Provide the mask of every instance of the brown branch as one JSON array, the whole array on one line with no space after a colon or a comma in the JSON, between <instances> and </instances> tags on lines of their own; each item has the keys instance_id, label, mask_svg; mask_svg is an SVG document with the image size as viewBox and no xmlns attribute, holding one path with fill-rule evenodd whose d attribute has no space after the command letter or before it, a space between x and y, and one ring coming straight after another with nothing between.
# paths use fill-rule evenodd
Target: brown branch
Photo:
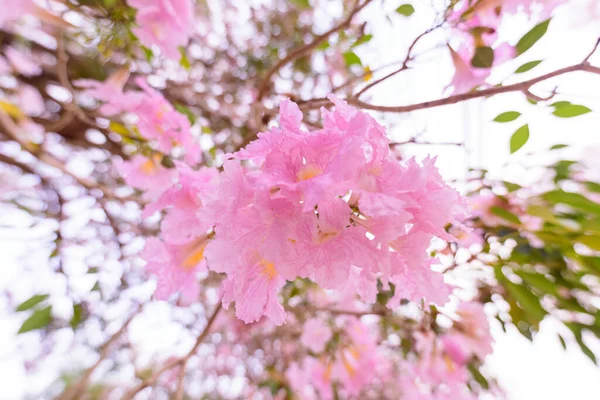
<instances>
[{"instance_id":1,"label":"brown branch","mask_svg":"<svg viewBox=\"0 0 600 400\"><path fill-rule=\"evenodd\" d=\"M432 27L423 32L415 38L409 47L406 54L405 58L402 63L401 67L383 77L376 80L370 83L360 90L354 97L357 99L366 92L373 87L394 76L403 71L409 69L408 64L412 59L412 52L417 43L424 37L435 30L442 26L443 23Z\"/></svg>"},{"instance_id":2,"label":"brown branch","mask_svg":"<svg viewBox=\"0 0 600 400\"><path fill-rule=\"evenodd\" d=\"M373 0L365 0L362 4L358 5L358 0L357 4L346 18L340 23L321 35L316 36L314 40L295 49L277 63L268 71L258 89L257 101L260 101L266 94L268 92L271 79L279 70L289 63L313 49L317 47L326 40L333 34L348 27L351 23L354 16L370 3Z\"/></svg>"},{"instance_id":3,"label":"brown branch","mask_svg":"<svg viewBox=\"0 0 600 400\"><path fill-rule=\"evenodd\" d=\"M122 400L132 400L136 394L147 387L154 385L154 384L163 373L179 365L184 369L189 359L193 356L200 345L205 339L208 334L222 307L220 302L218 302L212 314L209 318L205 327L201 333L197 338L195 343L191 350L183 357L172 360L167 363L149 378L143 381L123 395ZM183 370L180 374L184 374Z\"/></svg>"},{"instance_id":4,"label":"brown branch","mask_svg":"<svg viewBox=\"0 0 600 400\"><path fill-rule=\"evenodd\" d=\"M11 118L4 110L0 109L0 125L5 133L13 140L20 144L23 150L27 151L41 162L59 170L66 175L70 176L79 184L90 190L94 189L99 190L108 198L118 200L137 200L131 196L121 198L117 197L110 189L99 184L95 181L91 179L79 176L68 170L62 162L50 154L45 152L39 147L21 138L19 133L20 129Z\"/></svg>"},{"instance_id":5,"label":"brown branch","mask_svg":"<svg viewBox=\"0 0 600 400\"><path fill-rule=\"evenodd\" d=\"M529 80L505 86L500 86L478 91L470 92L451 96L435 100L403 106L384 106L376 105L364 102L353 97L344 99L350 104L359 108L382 112L387 112L402 113L448 105L459 103L468 100L477 98L488 97L499 94L514 92L526 92L535 84L569 73L578 71L587 72L600 75L600 67L593 66L586 61L580 63L559 69ZM327 99L315 99L299 105L301 109L316 109L325 106L331 106L332 102Z\"/></svg>"},{"instance_id":6,"label":"brown branch","mask_svg":"<svg viewBox=\"0 0 600 400\"><path fill-rule=\"evenodd\" d=\"M93 373L106 357L110 354L110 350L113 345L125 331L132 320L138 314L142 307L140 305L137 310L127 319L120 329L111 336L100 348L99 358L94 365L87 369L85 371L78 383L74 386L69 387L57 400L75 400L81 398L82 393L88 384Z\"/></svg>"}]
</instances>

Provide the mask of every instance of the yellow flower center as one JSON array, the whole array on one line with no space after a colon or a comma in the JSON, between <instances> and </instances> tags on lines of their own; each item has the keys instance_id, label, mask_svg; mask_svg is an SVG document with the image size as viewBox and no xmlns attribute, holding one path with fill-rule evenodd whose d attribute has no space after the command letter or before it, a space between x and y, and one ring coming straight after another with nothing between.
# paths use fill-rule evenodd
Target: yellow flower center
<instances>
[{"instance_id":1,"label":"yellow flower center","mask_svg":"<svg viewBox=\"0 0 600 400\"><path fill-rule=\"evenodd\" d=\"M156 170L156 166L153 160L152 159L148 159L147 161L142 164L141 169L144 174L149 175L153 174Z\"/></svg>"},{"instance_id":2,"label":"yellow flower center","mask_svg":"<svg viewBox=\"0 0 600 400\"><path fill-rule=\"evenodd\" d=\"M187 271L191 270L197 266L204 258L204 251L207 243L203 239L199 244L195 245L187 256L182 263L182 267Z\"/></svg>"},{"instance_id":3,"label":"yellow flower center","mask_svg":"<svg viewBox=\"0 0 600 400\"><path fill-rule=\"evenodd\" d=\"M260 263L262 267L261 274L265 276L269 281L274 279L278 274L278 273L275 268L274 263L261 259Z\"/></svg>"},{"instance_id":4,"label":"yellow flower center","mask_svg":"<svg viewBox=\"0 0 600 400\"><path fill-rule=\"evenodd\" d=\"M322 174L322 170L319 168L313 165L308 164L301 167L297 173L297 177L298 181L304 181L315 177L321 174Z\"/></svg>"},{"instance_id":5,"label":"yellow flower center","mask_svg":"<svg viewBox=\"0 0 600 400\"><path fill-rule=\"evenodd\" d=\"M450 357L446 354L444 356L444 360L446 364L446 366L449 372L454 372L455 368L455 366L453 362Z\"/></svg>"}]
</instances>

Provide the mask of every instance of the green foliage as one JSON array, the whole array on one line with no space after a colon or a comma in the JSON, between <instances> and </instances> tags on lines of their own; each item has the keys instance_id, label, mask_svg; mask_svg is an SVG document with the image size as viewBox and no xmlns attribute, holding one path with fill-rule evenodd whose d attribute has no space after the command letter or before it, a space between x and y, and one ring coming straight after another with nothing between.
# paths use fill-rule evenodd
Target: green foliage
<instances>
[{"instance_id":1,"label":"green foliage","mask_svg":"<svg viewBox=\"0 0 600 400\"><path fill-rule=\"evenodd\" d=\"M526 72L534 68L540 64L541 62L542 64L542 60L538 60L534 61L528 62L522 65L515 70L515 74L525 73Z\"/></svg>"},{"instance_id":2,"label":"green foliage","mask_svg":"<svg viewBox=\"0 0 600 400\"><path fill-rule=\"evenodd\" d=\"M524 146L528 140L530 135L529 132L529 128L528 123L515 131L511 137L510 142L510 150L511 154L514 153Z\"/></svg>"},{"instance_id":3,"label":"green foliage","mask_svg":"<svg viewBox=\"0 0 600 400\"><path fill-rule=\"evenodd\" d=\"M47 294L41 294L39 295L35 295L30 298L19 305L16 309L17 312L25 311L30 309L47 299L50 296Z\"/></svg>"},{"instance_id":4,"label":"green foliage","mask_svg":"<svg viewBox=\"0 0 600 400\"><path fill-rule=\"evenodd\" d=\"M593 111L587 107L582 105L572 104L568 102L559 102L554 104L555 109L552 115L562 118L570 118L586 114Z\"/></svg>"},{"instance_id":5,"label":"green foliage","mask_svg":"<svg viewBox=\"0 0 600 400\"><path fill-rule=\"evenodd\" d=\"M502 123L514 121L515 120L521 116L521 113L516 111L508 111L498 115L493 121Z\"/></svg>"},{"instance_id":6,"label":"green foliage","mask_svg":"<svg viewBox=\"0 0 600 400\"><path fill-rule=\"evenodd\" d=\"M34 330L42 329L48 326L52 319L51 312L52 306L48 306L42 309L37 310L24 322L18 332L19 333L23 333L28 332Z\"/></svg>"},{"instance_id":7,"label":"green foliage","mask_svg":"<svg viewBox=\"0 0 600 400\"><path fill-rule=\"evenodd\" d=\"M309 0L288 0L297 7L301 9L307 9L311 7Z\"/></svg>"},{"instance_id":8,"label":"green foliage","mask_svg":"<svg viewBox=\"0 0 600 400\"><path fill-rule=\"evenodd\" d=\"M516 46L517 53L518 55L522 54L532 47L535 43L543 37L547 31L550 22L550 18L540 23L534 27L523 36L518 42Z\"/></svg>"},{"instance_id":9,"label":"green foliage","mask_svg":"<svg viewBox=\"0 0 600 400\"><path fill-rule=\"evenodd\" d=\"M343 56L346 66L350 67L350 66L354 65L358 65L362 66L362 62L360 58L354 52L350 51L343 53Z\"/></svg>"},{"instance_id":10,"label":"green foliage","mask_svg":"<svg viewBox=\"0 0 600 400\"><path fill-rule=\"evenodd\" d=\"M372 39L373 35L369 34L367 34L362 36L355 42L353 43L351 47L353 48L369 42Z\"/></svg>"},{"instance_id":11,"label":"green foliage","mask_svg":"<svg viewBox=\"0 0 600 400\"><path fill-rule=\"evenodd\" d=\"M407 17L411 16L415 11L414 7L410 4L404 4L395 9L396 13L403 15Z\"/></svg>"}]
</instances>

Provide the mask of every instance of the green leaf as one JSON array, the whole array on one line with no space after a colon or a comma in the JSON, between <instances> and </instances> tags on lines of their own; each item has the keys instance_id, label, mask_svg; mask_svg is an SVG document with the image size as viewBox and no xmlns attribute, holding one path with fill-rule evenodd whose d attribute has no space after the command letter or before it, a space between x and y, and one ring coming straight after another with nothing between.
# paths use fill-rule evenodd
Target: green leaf
<instances>
[{"instance_id":1,"label":"green leaf","mask_svg":"<svg viewBox=\"0 0 600 400\"><path fill-rule=\"evenodd\" d=\"M562 149L568 147L568 145L564 144L557 144L552 146L551 145L550 150L555 150Z\"/></svg>"},{"instance_id":2,"label":"green leaf","mask_svg":"<svg viewBox=\"0 0 600 400\"><path fill-rule=\"evenodd\" d=\"M329 48L330 46L330 44L328 40L324 40L323 42L318 45L315 49L318 51L323 51Z\"/></svg>"},{"instance_id":3,"label":"green leaf","mask_svg":"<svg viewBox=\"0 0 600 400\"><path fill-rule=\"evenodd\" d=\"M69 323L73 330L75 330L80 323L82 322L83 318L83 306L80 304L74 304L73 307L73 315Z\"/></svg>"},{"instance_id":4,"label":"green leaf","mask_svg":"<svg viewBox=\"0 0 600 400\"><path fill-rule=\"evenodd\" d=\"M517 151L526 144L529 138L529 128L527 123L512 134L510 141L510 150L511 154Z\"/></svg>"},{"instance_id":5,"label":"green leaf","mask_svg":"<svg viewBox=\"0 0 600 400\"><path fill-rule=\"evenodd\" d=\"M522 65L515 70L515 74L518 74L526 72L534 68L540 64L543 60L538 60L534 61L528 62Z\"/></svg>"},{"instance_id":6,"label":"green leaf","mask_svg":"<svg viewBox=\"0 0 600 400\"><path fill-rule=\"evenodd\" d=\"M507 221L516 224L520 224L521 222L519 218L516 215L509 211L501 207L495 206L494 206L490 208L490 212L497 216L498 216Z\"/></svg>"},{"instance_id":7,"label":"green leaf","mask_svg":"<svg viewBox=\"0 0 600 400\"><path fill-rule=\"evenodd\" d=\"M593 111L587 107L582 105L570 104L565 104L558 107L555 107L555 111L553 113L555 116L563 118L569 118L579 116Z\"/></svg>"},{"instance_id":8,"label":"green leaf","mask_svg":"<svg viewBox=\"0 0 600 400\"><path fill-rule=\"evenodd\" d=\"M141 46L143 52L145 57L148 62L152 62L151 61L153 57L153 53L152 50L144 46Z\"/></svg>"},{"instance_id":9,"label":"green leaf","mask_svg":"<svg viewBox=\"0 0 600 400\"><path fill-rule=\"evenodd\" d=\"M502 123L509 122L516 120L520 115L521 117L521 113L516 111L508 111L498 115L493 121Z\"/></svg>"},{"instance_id":10,"label":"green leaf","mask_svg":"<svg viewBox=\"0 0 600 400\"><path fill-rule=\"evenodd\" d=\"M346 64L349 67L353 65L362 65L361 59L353 52L349 51L343 54L343 57Z\"/></svg>"},{"instance_id":11,"label":"green leaf","mask_svg":"<svg viewBox=\"0 0 600 400\"><path fill-rule=\"evenodd\" d=\"M22 325L18 332L19 334L34 330L41 329L45 327L50 323L52 319L51 312L51 306L48 306L40 310L35 311Z\"/></svg>"},{"instance_id":12,"label":"green leaf","mask_svg":"<svg viewBox=\"0 0 600 400\"><path fill-rule=\"evenodd\" d=\"M486 390L490 388L489 382L487 380L479 370L478 368L471 363L466 366L476 382L480 384L482 388Z\"/></svg>"},{"instance_id":13,"label":"green leaf","mask_svg":"<svg viewBox=\"0 0 600 400\"><path fill-rule=\"evenodd\" d=\"M600 237L598 236L593 236L591 235L587 236L579 236L574 240L586 246L591 249L596 251L600 251Z\"/></svg>"},{"instance_id":14,"label":"green leaf","mask_svg":"<svg viewBox=\"0 0 600 400\"><path fill-rule=\"evenodd\" d=\"M19 312L27 310L32 308L36 305L47 299L50 296L47 294L42 294L40 295L35 295L30 298L19 305L16 309L17 312Z\"/></svg>"},{"instance_id":15,"label":"green leaf","mask_svg":"<svg viewBox=\"0 0 600 400\"><path fill-rule=\"evenodd\" d=\"M565 339L561 336L563 335L558 334L558 336L560 343L564 350L568 349L567 348Z\"/></svg>"},{"instance_id":16,"label":"green leaf","mask_svg":"<svg viewBox=\"0 0 600 400\"><path fill-rule=\"evenodd\" d=\"M557 108L558 108L571 105L572 104L568 101L559 101L552 103L550 106Z\"/></svg>"},{"instance_id":17,"label":"green leaf","mask_svg":"<svg viewBox=\"0 0 600 400\"><path fill-rule=\"evenodd\" d=\"M516 46L517 53L518 55L522 54L532 47L538 40L542 38L547 31L550 22L550 18L540 23L534 27L521 38L518 42Z\"/></svg>"},{"instance_id":18,"label":"green leaf","mask_svg":"<svg viewBox=\"0 0 600 400\"><path fill-rule=\"evenodd\" d=\"M174 103L174 106L176 110L187 117L191 125L194 125L196 120L196 116L195 115L189 108L184 105L180 103Z\"/></svg>"},{"instance_id":19,"label":"green leaf","mask_svg":"<svg viewBox=\"0 0 600 400\"><path fill-rule=\"evenodd\" d=\"M366 34L359 38L351 47L352 48L359 46L368 42L372 39L373 35L370 34Z\"/></svg>"},{"instance_id":20,"label":"green leaf","mask_svg":"<svg viewBox=\"0 0 600 400\"><path fill-rule=\"evenodd\" d=\"M523 279L526 283L532 287L537 289L546 294L551 294L555 296L560 297L555 283L551 281L543 275L535 273L528 272L520 270L514 272Z\"/></svg>"},{"instance_id":21,"label":"green leaf","mask_svg":"<svg viewBox=\"0 0 600 400\"><path fill-rule=\"evenodd\" d=\"M555 190L546 193L542 195L545 200L553 204L563 204L568 205L574 208L589 212L600 215L600 205L590 200L581 194L578 193L568 192L561 190Z\"/></svg>"},{"instance_id":22,"label":"green leaf","mask_svg":"<svg viewBox=\"0 0 600 400\"><path fill-rule=\"evenodd\" d=\"M415 11L414 7L410 4L403 4L396 9L396 13L403 15L407 17L411 16Z\"/></svg>"},{"instance_id":23,"label":"green leaf","mask_svg":"<svg viewBox=\"0 0 600 400\"><path fill-rule=\"evenodd\" d=\"M596 358L594 354L588 346L584 343L582 335L582 328L580 325L572 323L565 323L566 326L573 332L574 336L582 351L594 364L598 364Z\"/></svg>"},{"instance_id":24,"label":"green leaf","mask_svg":"<svg viewBox=\"0 0 600 400\"><path fill-rule=\"evenodd\" d=\"M188 58L184 47L179 47L180 55L181 53L180 64L181 66L188 70L191 68L191 64Z\"/></svg>"},{"instance_id":25,"label":"green leaf","mask_svg":"<svg viewBox=\"0 0 600 400\"><path fill-rule=\"evenodd\" d=\"M540 304L539 298L522 286L513 283L507 280L505 280L503 284L526 313L530 314L534 321L539 322L544 318L547 313Z\"/></svg>"},{"instance_id":26,"label":"green leaf","mask_svg":"<svg viewBox=\"0 0 600 400\"><path fill-rule=\"evenodd\" d=\"M311 7L309 0L290 0L290 2L296 6L301 9L306 9Z\"/></svg>"},{"instance_id":27,"label":"green leaf","mask_svg":"<svg viewBox=\"0 0 600 400\"><path fill-rule=\"evenodd\" d=\"M478 68L489 68L493 65L494 57L494 52L492 48L483 46L485 47L477 47L474 55L471 61L471 66Z\"/></svg>"}]
</instances>

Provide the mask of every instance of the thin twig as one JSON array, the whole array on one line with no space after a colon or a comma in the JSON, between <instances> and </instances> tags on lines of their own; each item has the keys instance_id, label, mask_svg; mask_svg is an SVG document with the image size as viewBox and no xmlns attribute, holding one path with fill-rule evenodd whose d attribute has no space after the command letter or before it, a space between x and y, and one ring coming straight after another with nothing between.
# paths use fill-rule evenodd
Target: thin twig
<instances>
[{"instance_id":1,"label":"thin twig","mask_svg":"<svg viewBox=\"0 0 600 400\"><path fill-rule=\"evenodd\" d=\"M191 350L183 357L172 360L167 363L149 378L141 382L122 397L122 400L132 400L136 394L147 387L154 385L154 384L163 373L179 365L184 369L189 359L193 356L200 345L205 339L208 334L222 307L219 301L212 314L209 318L205 327L201 333L197 338L195 343Z\"/></svg>"},{"instance_id":2,"label":"thin twig","mask_svg":"<svg viewBox=\"0 0 600 400\"><path fill-rule=\"evenodd\" d=\"M81 398L82 393L89 383L92 374L102 362L109 355L112 346L125 331L135 316L138 314L142 307L140 305L137 310L127 319L120 329L111 336L100 348L99 358L94 365L87 369L85 371L78 383L74 386L69 387L57 400L75 400Z\"/></svg>"},{"instance_id":3,"label":"thin twig","mask_svg":"<svg viewBox=\"0 0 600 400\"><path fill-rule=\"evenodd\" d=\"M505 86L500 86L478 91L470 92L451 96L435 100L403 106L384 106L376 105L364 102L353 97L344 99L350 104L359 108L382 112L387 112L402 113L448 105L459 103L467 100L491 96L504 93L517 92L523 92L529 90L533 85L565 74L579 71L592 73L600 75L600 67L595 67L585 61L584 62L559 69L529 80ZM316 109L325 106L331 106L332 102L327 99L314 99L298 106L302 109Z\"/></svg>"},{"instance_id":4,"label":"thin twig","mask_svg":"<svg viewBox=\"0 0 600 400\"><path fill-rule=\"evenodd\" d=\"M271 78L282 68L289 63L313 49L317 47L326 40L333 34L348 27L356 14L369 4L373 0L365 0L361 5L357 4L346 18L339 24L322 34L317 36L314 40L295 49L273 66L266 74L258 90L257 101L261 100L265 96L269 89Z\"/></svg>"},{"instance_id":5,"label":"thin twig","mask_svg":"<svg viewBox=\"0 0 600 400\"><path fill-rule=\"evenodd\" d=\"M442 26L442 24L439 24L426 30L416 37L409 47L406 54L405 58L402 63L401 67L383 77L376 80L370 83L360 90L354 97L358 99L362 95L370 89L375 86L392 77L405 70L409 69L408 63L412 60L412 52L417 43L424 37L435 30Z\"/></svg>"},{"instance_id":6,"label":"thin twig","mask_svg":"<svg viewBox=\"0 0 600 400\"><path fill-rule=\"evenodd\" d=\"M66 175L70 176L79 184L90 190L94 189L99 190L108 198L118 200L137 200L133 196L119 198L108 188L103 186L91 179L79 176L68 170L63 163L39 147L23 139L19 133L20 129L11 118L4 110L0 109L0 125L5 133L13 140L20 144L23 149L35 157L41 162L59 170Z\"/></svg>"}]
</instances>

